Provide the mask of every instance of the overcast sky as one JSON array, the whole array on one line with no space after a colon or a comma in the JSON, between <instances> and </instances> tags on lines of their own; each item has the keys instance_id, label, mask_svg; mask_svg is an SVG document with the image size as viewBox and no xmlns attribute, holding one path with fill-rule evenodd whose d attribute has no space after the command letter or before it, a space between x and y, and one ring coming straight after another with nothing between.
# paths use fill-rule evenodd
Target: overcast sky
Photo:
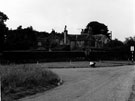
<instances>
[{"instance_id":1,"label":"overcast sky","mask_svg":"<svg viewBox=\"0 0 135 101\"><path fill-rule=\"evenodd\" d=\"M44 31L51 32L52 28L56 30L57 32L61 32L64 30L64 26L67 25L68 32L71 34L80 34L82 28L85 28L88 23L92 21L97 21L101 23L103 23L108 26L108 28L113 34L113 38L117 38L122 41L127 37L131 36L135 36L135 28L134 23L135 25L135 19L133 22L133 15L135 18L135 8L133 8L134 3L135 4L134 0L2 0L0 3L0 11L4 12L9 18L9 19L6 24L10 28L15 29L20 25L24 26L22 27L24 28L29 26L33 26L33 28L39 31Z\"/></svg>"}]
</instances>

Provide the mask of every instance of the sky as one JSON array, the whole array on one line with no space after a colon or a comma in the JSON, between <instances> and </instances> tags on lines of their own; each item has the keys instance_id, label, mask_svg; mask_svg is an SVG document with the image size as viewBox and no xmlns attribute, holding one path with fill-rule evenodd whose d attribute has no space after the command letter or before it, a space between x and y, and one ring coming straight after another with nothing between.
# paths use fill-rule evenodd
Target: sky
<instances>
[{"instance_id":1,"label":"sky","mask_svg":"<svg viewBox=\"0 0 135 101\"><path fill-rule=\"evenodd\" d=\"M112 31L113 39L117 38L118 39L122 41L126 40L124 39L131 36L135 36L135 20L133 19L135 16L135 7L132 5L135 5L135 0L2 0L0 4L0 11L5 13L9 18L9 19L6 23L8 28L16 29L20 24L24 28L28 27L29 26L33 26L34 29L38 31L44 31L51 32L53 28L56 32L63 32L65 24L67 27L69 34L80 34L81 30L85 28L89 22L93 21L97 21L101 23L103 23L108 26L109 31Z\"/></svg>"}]
</instances>

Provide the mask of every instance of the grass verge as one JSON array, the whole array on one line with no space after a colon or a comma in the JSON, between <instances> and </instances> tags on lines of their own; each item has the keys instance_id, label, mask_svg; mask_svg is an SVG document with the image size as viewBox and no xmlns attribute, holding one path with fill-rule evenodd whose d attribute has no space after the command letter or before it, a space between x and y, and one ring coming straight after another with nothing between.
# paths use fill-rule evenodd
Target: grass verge
<instances>
[{"instance_id":1,"label":"grass verge","mask_svg":"<svg viewBox=\"0 0 135 101\"><path fill-rule=\"evenodd\" d=\"M1 87L2 101L10 101L18 99L26 96L29 95L35 94L35 93L44 91L52 88L56 86L57 86L60 81L60 79L58 75L47 69L43 69L42 67L39 67L35 65L34 67L32 66L26 65L28 66L23 65L25 66L16 67L18 66L1 66L0 69L1 83Z\"/></svg>"},{"instance_id":2,"label":"grass verge","mask_svg":"<svg viewBox=\"0 0 135 101\"><path fill-rule=\"evenodd\" d=\"M132 90L128 99L128 101L135 101L135 79L132 86Z\"/></svg>"}]
</instances>

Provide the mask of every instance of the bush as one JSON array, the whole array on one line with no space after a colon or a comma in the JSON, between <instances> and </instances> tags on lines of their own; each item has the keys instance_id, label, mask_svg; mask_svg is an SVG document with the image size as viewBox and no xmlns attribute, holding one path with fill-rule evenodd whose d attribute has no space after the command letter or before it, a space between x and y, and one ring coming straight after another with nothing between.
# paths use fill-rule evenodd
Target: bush
<instances>
[{"instance_id":1,"label":"bush","mask_svg":"<svg viewBox=\"0 0 135 101\"><path fill-rule=\"evenodd\" d=\"M60 80L60 78L55 74L51 71L47 69L44 69L40 67L33 67L27 66L23 65L25 66L15 67L17 66L13 67L1 67L1 87L2 95L3 99L4 97L17 94L19 92L31 90L36 90L34 89L40 88L53 87L57 85L57 84Z\"/></svg>"}]
</instances>

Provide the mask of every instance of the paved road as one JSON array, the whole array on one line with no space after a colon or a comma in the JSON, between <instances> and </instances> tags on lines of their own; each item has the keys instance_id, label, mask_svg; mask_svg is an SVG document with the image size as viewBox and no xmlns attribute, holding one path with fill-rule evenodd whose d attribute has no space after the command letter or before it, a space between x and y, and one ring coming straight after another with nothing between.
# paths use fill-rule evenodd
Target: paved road
<instances>
[{"instance_id":1,"label":"paved road","mask_svg":"<svg viewBox=\"0 0 135 101\"><path fill-rule=\"evenodd\" d=\"M112 68L114 67L98 68L88 68L62 69L51 69L55 72L60 75L63 80L64 80L64 84L56 88L46 92L22 99L19 101L123 101L127 100L130 90L131 84L132 86L133 77L135 74L135 66L120 66L122 67L118 67Z\"/></svg>"}]
</instances>

